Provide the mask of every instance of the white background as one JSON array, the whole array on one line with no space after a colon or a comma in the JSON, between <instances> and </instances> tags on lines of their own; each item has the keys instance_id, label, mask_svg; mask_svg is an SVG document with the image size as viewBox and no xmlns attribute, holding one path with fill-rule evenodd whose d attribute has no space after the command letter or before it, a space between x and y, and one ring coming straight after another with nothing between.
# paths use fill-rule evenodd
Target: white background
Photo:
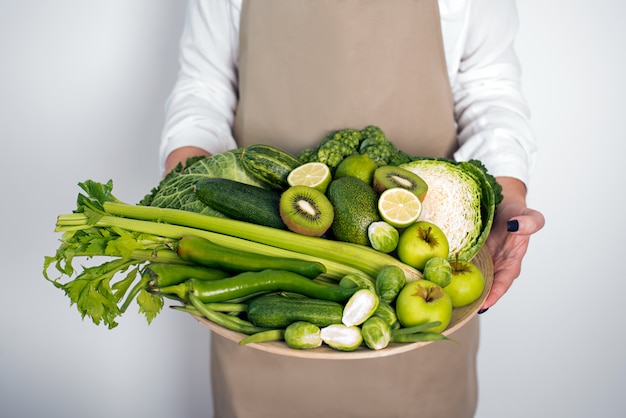
<instances>
[{"instance_id":1,"label":"white background","mask_svg":"<svg viewBox=\"0 0 626 418\"><path fill-rule=\"evenodd\" d=\"M72 211L80 180L114 181L116 197L134 204L158 182L157 149L163 118L163 104L177 73L177 45L184 16L184 0L0 0L0 301L0 417L209 417L211 406L207 330L184 314L165 310L150 327L135 312L128 312L114 331L83 321L62 293L41 277L43 257L54 253L59 237L53 231L56 215ZM624 147L624 106L626 64L623 45L626 33L622 25L626 3L608 0L519 1L521 26L517 49L524 66L524 90L533 110L533 123L542 151L530 188L529 203L544 212L548 225L532 240L523 273L507 296L484 316L479 363L481 393L477 418L554 417L619 417L626 408L626 360L622 300L626 287L623 270L624 203L621 166Z\"/></svg>"}]
</instances>

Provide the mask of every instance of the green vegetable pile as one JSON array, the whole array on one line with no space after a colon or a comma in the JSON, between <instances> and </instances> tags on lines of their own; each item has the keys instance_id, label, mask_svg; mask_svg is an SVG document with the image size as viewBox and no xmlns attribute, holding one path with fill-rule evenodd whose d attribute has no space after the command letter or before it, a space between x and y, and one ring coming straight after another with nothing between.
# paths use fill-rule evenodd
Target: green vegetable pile
<instances>
[{"instance_id":1,"label":"green vegetable pile","mask_svg":"<svg viewBox=\"0 0 626 418\"><path fill-rule=\"evenodd\" d=\"M237 219L206 204L198 198L198 188L208 186L207 179L223 179L279 193L288 172L298 165L313 161L323 162L333 168L350 155L365 154L379 165L400 165L426 174L443 165L453 166L479 185L473 192L474 201L461 207L477 207L466 227L472 231L460 246L459 253L470 259L486 240L496 206L501 198L499 186L479 162L461 163L412 157L397 149L378 127L369 126L361 130L345 129L329 134L317 148L303 151L297 159L279 150L263 145L241 148L208 157L193 158L171 172L137 204L122 202L113 195L113 182L102 183L87 180L79 184L80 190L73 211L58 216L54 231L62 234L59 246L53 256L44 257L43 276L67 296L83 318L88 318L95 324L115 328L120 318L134 302L150 324L162 310L166 299L174 303L173 309L205 318L225 328L248 335L241 343L282 340L295 349L310 348L325 344L337 350L349 351L363 346L379 350L392 343L426 341L447 338L428 330L437 324L401 329L393 308L394 299L404 283L422 278L421 272L403 263L396 257L368 246L321 237L301 235L288 230ZM461 181L459 187L466 188L469 181Z\"/></svg>"}]
</instances>

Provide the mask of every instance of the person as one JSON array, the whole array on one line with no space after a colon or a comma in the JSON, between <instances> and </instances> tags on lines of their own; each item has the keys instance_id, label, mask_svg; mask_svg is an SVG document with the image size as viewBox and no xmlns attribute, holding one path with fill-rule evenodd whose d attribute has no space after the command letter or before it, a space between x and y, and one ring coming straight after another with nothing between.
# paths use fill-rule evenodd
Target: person
<instances>
[{"instance_id":1,"label":"person","mask_svg":"<svg viewBox=\"0 0 626 418\"><path fill-rule=\"evenodd\" d=\"M502 298L519 274L531 236L545 225L543 215L526 205L526 188L538 149L529 122L529 110L520 88L520 67L514 48L518 22L515 0L190 0L180 46L180 73L166 105L166 119L159 154L163 174L191 156L213 154L254 143L272 144L295 154L318 143L327 131L378 125L399 148L413 155L481 160L502 186L503 194L487 244L494 262L494 283L480 311L484 312ZM211 369L215 417L423 417L469 417L475 414L477 399L476 355L478 348L479 316L475 317L452 335L458 344L435 343L407 353L367 360L313 360L277 355L242 346L212 333L211 341Z\"/></svg>"}]
</instances>

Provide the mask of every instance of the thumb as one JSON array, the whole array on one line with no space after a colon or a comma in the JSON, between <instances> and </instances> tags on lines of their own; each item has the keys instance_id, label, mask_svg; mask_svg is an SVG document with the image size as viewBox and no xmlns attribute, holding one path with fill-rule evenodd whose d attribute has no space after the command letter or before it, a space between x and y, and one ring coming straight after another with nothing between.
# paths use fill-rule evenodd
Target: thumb
<instances>
[{"instance_id":1,"label":"thumb","mask_svg":"<svg viewBox=\"0 0 626 418\"><path fill-rule=\"evenodd\" d=\"M531 235L542 229L545 224L545 219L542 213L533 209L527 209L524 214L511 218L507 223L507 228L509 232L524 235Z\"/></svg>"}]
</instances>

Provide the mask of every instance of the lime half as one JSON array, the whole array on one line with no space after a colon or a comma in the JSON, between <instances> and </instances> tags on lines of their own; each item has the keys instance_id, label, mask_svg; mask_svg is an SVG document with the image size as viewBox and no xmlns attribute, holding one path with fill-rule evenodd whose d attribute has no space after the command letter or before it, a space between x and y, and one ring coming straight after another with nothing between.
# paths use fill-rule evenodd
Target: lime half
<instances>
[{"instance_id":1,"label":"lime half","mask_svg":"<svg viewBox=\"0 0 626 418\"><path fill-rule=\"evenodd\" d=\"M287 181L290 186L307 186L318 190L324 193L332 180L332 176L329 168L326 164L318 162L309 162L297 167L290 172L287 178Z\"/></svg>"},{"instance_id":2,"label":"lime half","mask_svg":"<svg viewBox=\"0 0 626 418\"><path fill-rule=\"evenodd\" d=\"M409 190L398 187L385 190L380 196L378 202L378 209L382 219L391 225L399 228L403 228L415 223L418 219L422 211L422 206L421 202L417 196Z\"/></svg>"}]
</instances>

